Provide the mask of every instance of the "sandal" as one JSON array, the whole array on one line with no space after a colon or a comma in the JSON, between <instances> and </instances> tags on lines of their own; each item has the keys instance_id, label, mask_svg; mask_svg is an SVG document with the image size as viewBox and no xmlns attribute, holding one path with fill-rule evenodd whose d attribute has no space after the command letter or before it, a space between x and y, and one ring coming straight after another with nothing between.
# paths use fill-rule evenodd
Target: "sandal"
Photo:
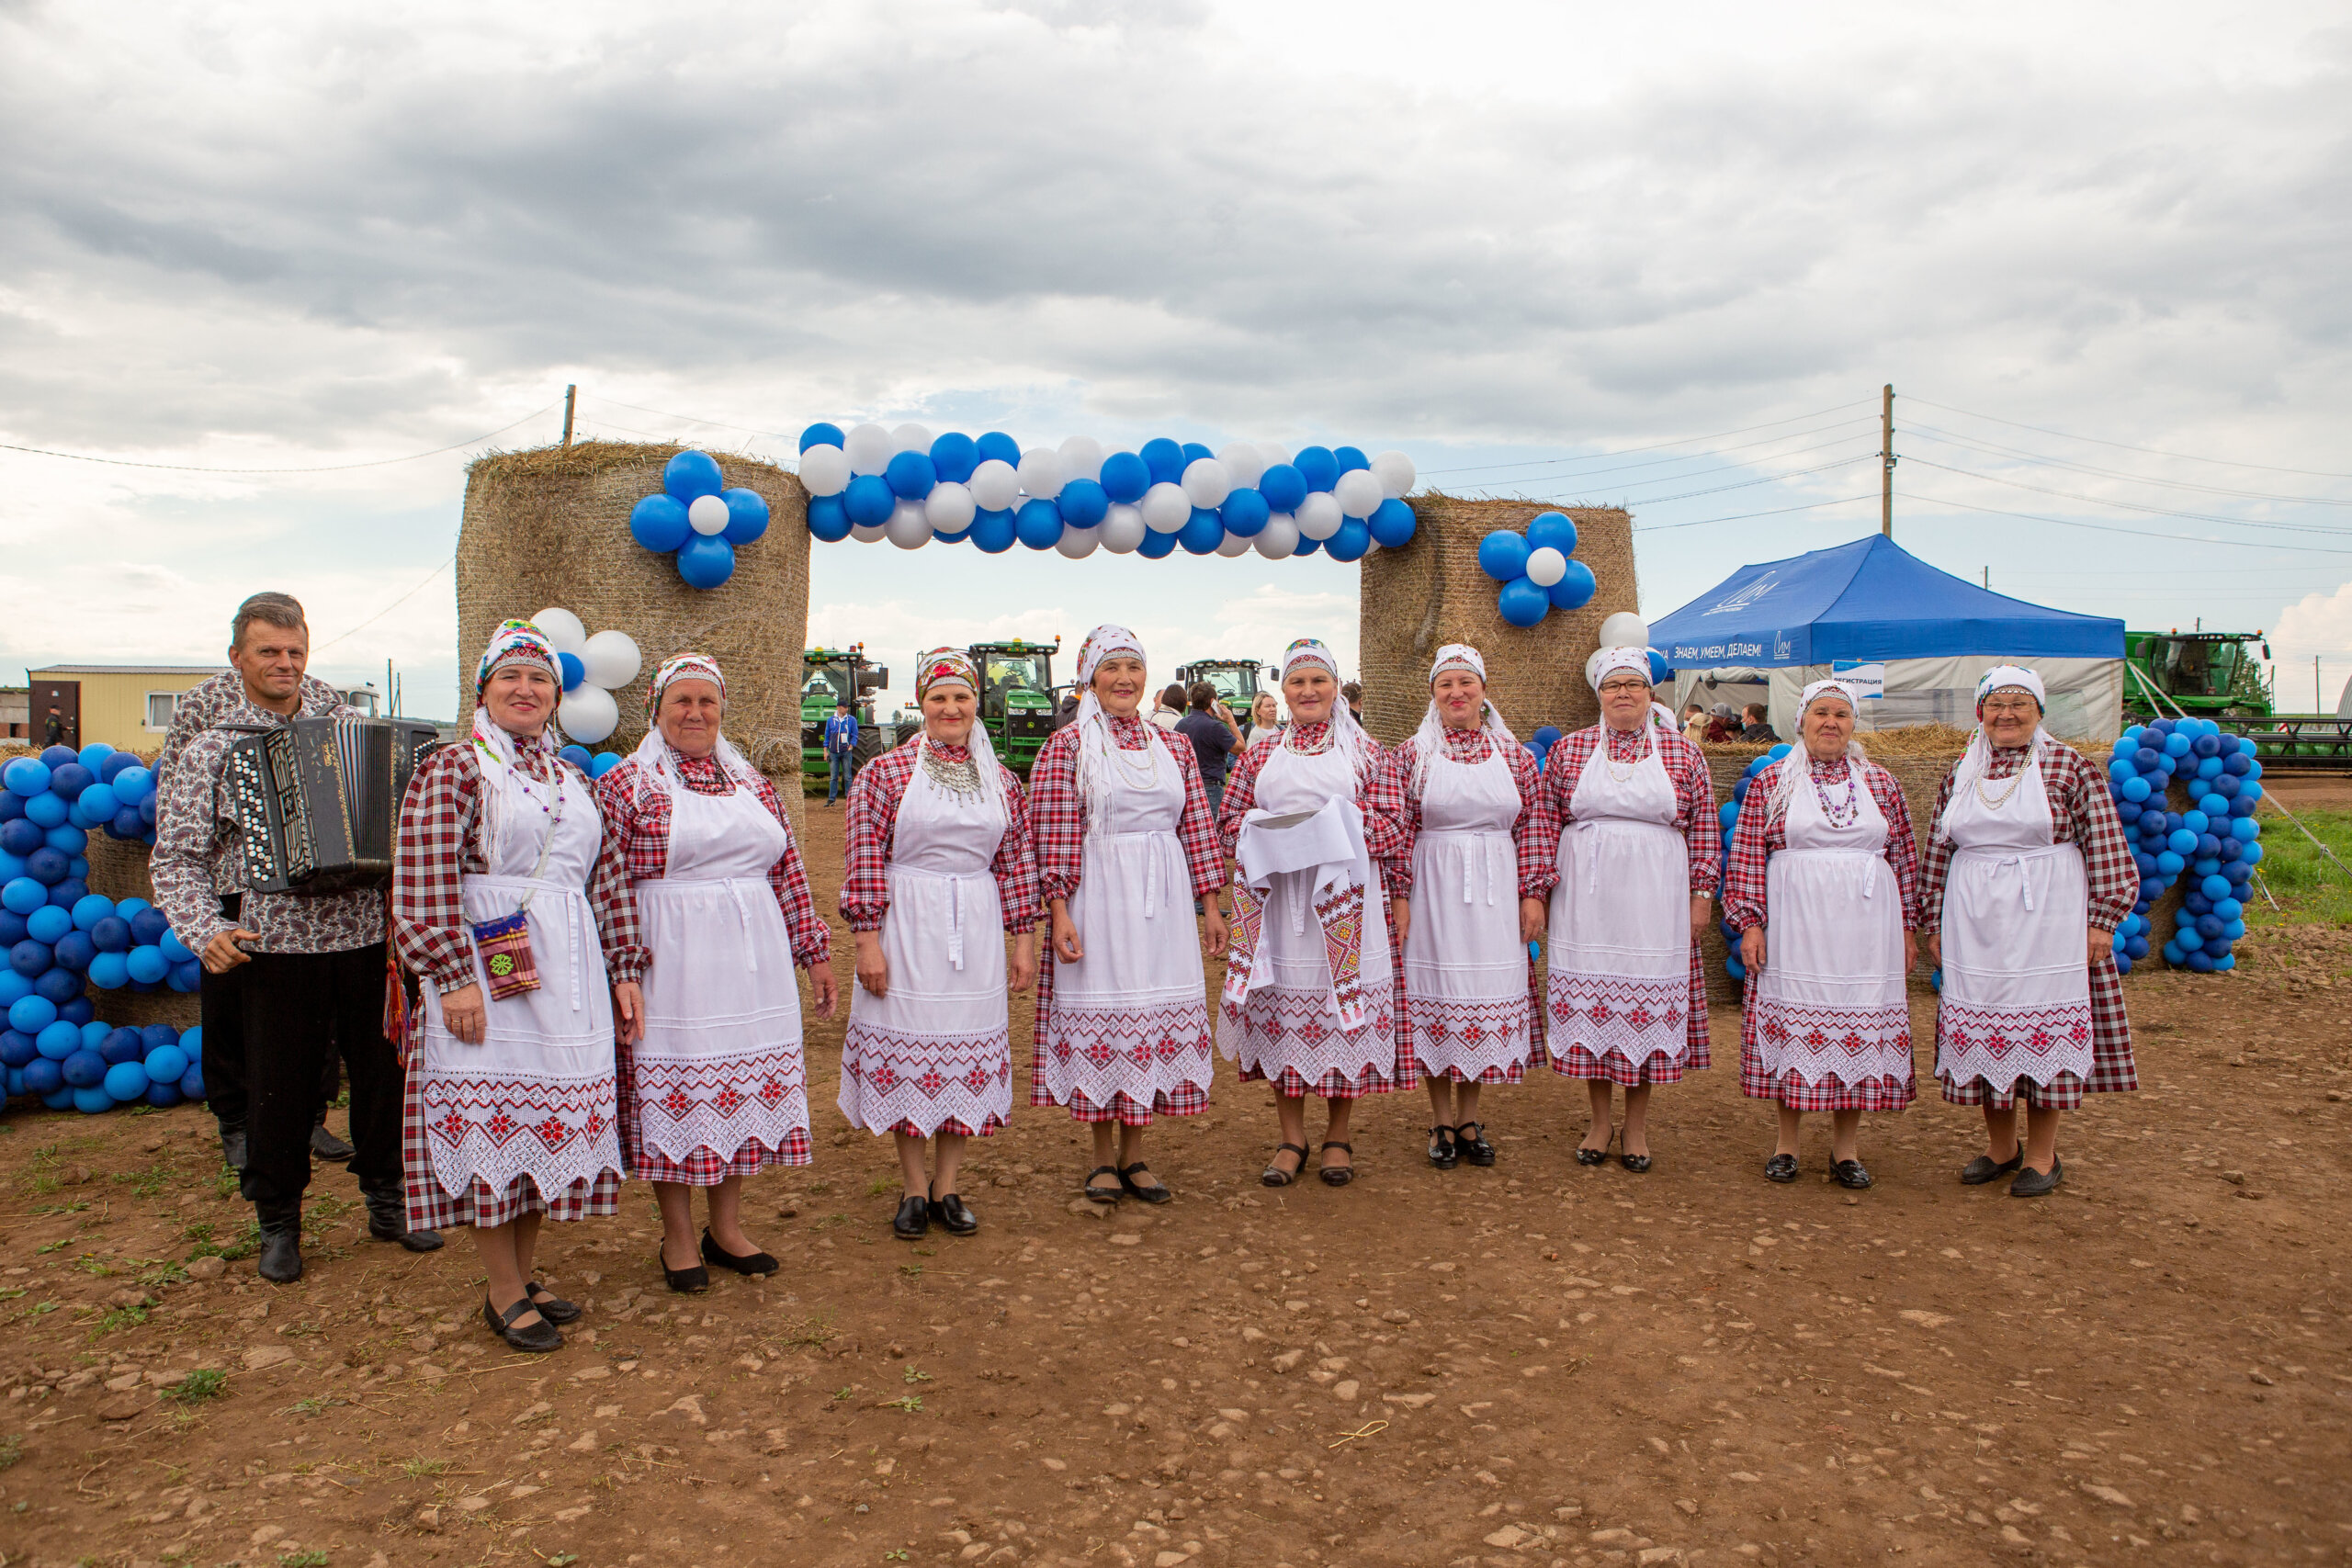
<instances>
[{"instance_id":1,"label":"sandal","mask_svg":"<svg viewBox=\"0 0 2352 1568\"><path fill-rule=\"evenodd\" d=\"M1323 1164L1318 1167L1318 1175L1325 1184L1334 1187L1342 1187L1353 1179L1354 1170L1351 1160L1351 1165L1338 1167ZM1352 1156L1351 1145L1344 1142L1326 1141L1319 1147L1325 1151L1337 1147Z\"/></svg>"},{"instance_id":2,"label":"sandal","mask_svg":"<svg viewBox=\"0 0 2352 1568\"><path fill-rule=\"evenodd\" d=\"M1429 1128L1430 1140L1427 1151L1428 1162L1438 1170L1448 1170L1455 1168L1459 1162L1453 1128L1442 1124Z\"/></svg>"},{"instance_id":3,"label":"sandal","mask_svg":"<svg viewBox=\"0 0 2352 1568\"><path fill-rule=\"evenodd\" d=\"M552 1351L562 1348L564 1341L560 1331L542 1315L537 1323L527 1326L516 1326L516 1320L526 1314L537 1314L537 1308L526 1293L502 1314L485 1297L483 1313L486 1323L513 1349L533 1353Z\"/></svg>"},{"instance_id":4,"label":"sandal","mask_svg":"<svg viewBox=\"0 0 2352 1568\"><path fill-rule=\"evenodd\" d=\"M1461 1157L1473 1167L1489 1168L1497 1163L1497 1152L1485 1134L1483 1123L1471 1122L1460 1124L1454 1129L1457 1145L1461 1151Z\"/></svg>"},{"instance_id":5,"label":"sandal","mask_svg":"<svg viewBox=\"0 0 2352 1568\"><path fill-rule=\"evenodd\" d=\"M1081 1190L1086 1200L1106 1206L1115 1204L1124 1193L1125 1184L1123 1179L1117 1187L1097 1187L1094 1179L1106 1174L1118 1180L1121 1175L1115 1167L1109 1165L1096 1167L1089 1173Z\"/></svg>"},{"instance_id":6,"label":"sandal","mask_svg":"<svg viewBox=\"0 0 2352 1568\"><path fill-rule=\"evenodd\" d=\"M1125 1192L1148 1203L1156 1204L1165 1203L1172 1199L1172 1191L1155 1177L1153 1183L1147 1187L1135 1182L1132 1178L1136 1171L1150 1174L1145 1162L1139 1160L1119 1169L1116 1173L1122 1187Z\"/></svg>"},{"instance_id":7,"label":"sandal","mask_svg":"<svg viewBox=\"0 0 2352 1568\"><path fill-rule=\"evenodd\" d=\"M1275 1159L1283 1152L1294 1152L1299 1156L1299 1164L1287 1171L1271 1161L1261 1173L1261 1180L1262 1185L1272 1188L1283 1188L1293 1184L1302 1173L1307 1151L1303 1145L1283 1142L1278 1144Z\"/></svg>"}]
</instances>

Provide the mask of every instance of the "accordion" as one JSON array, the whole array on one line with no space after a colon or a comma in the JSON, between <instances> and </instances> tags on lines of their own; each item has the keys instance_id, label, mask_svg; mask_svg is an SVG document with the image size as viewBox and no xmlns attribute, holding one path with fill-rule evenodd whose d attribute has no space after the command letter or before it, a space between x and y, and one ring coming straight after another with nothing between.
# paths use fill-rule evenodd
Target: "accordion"
<instances>
[{"instance_id":1,"label":"accordion","mask_svg":"<svg viewBox=\"0 0 2352 1568\"><path fill-rule=\"evenodd\" d=\"M393 872L401 804L418 762L438 739L435 725L421 720L331 716L294 719L279 727L249 732L229 746L223 781L243 842L248 889L320 895L389 885Z\"/></svg>"}]
</instances>

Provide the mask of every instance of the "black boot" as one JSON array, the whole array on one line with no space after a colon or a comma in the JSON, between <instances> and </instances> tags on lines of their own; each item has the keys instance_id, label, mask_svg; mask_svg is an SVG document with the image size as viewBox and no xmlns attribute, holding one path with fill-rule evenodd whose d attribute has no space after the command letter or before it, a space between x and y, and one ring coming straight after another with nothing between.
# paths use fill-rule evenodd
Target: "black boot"
<instances>
[{"instance_id":1,"label":"black boot","mask_svg":"<svg viewBox=\"0 0 2352 1568\"><path fill-rule=\"evenodd\" d=\"M242 1174L247 1163L248 1148L246 1129L243 1124L223 1122L219 1126L224 1164L230 1168Z\"/></svg>"},{"instance_id":2,"label":"black boot","mask_svg":"<svg viewBox=\"0 0 2352 1568\"><path fill-rule=\"evenodd\" d=\"M322 1121L313 1126L309 1142L310 1151L314 1157L323 1161L344 1163L351 1160L356 1152L352 1145L333 1133Z\"/></svg>"},{"instance_id":3,"label":"black boot","mask_svg":"<svg viewBox=\"0 0 2352 1568\"><path fill-rule=\"evenodd\" d=\"M404 1192L400 1186L380 1189L363 1188L363 1199L368 1213L368 1229L370 1235L379 1240L397 1242L408 1250L421 1252L439 1249L444 1244L441 1234L432 1231L412 1231L406 1225Z\"/></svg>"},{"instance_id":4,"label":"black boot","mask_svg":"<svg viewBox=\"0 0 2352 1568\"><path fill-rule=\"evenodd\" d=\"M290 1283L301 1278L303 1264L300 1249L301 1213L299 1201L290 1204L255 1205L261 1241L258 1272L262 1278L275 1283Z\"/></svg>"}]
</instances>

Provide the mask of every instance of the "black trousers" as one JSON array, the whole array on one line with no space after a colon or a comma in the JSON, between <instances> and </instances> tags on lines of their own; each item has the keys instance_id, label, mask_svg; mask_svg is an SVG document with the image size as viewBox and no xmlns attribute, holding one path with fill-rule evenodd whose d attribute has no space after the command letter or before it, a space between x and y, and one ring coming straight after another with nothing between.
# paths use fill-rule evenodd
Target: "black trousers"
<instances>
[{"instance_id":1,"label":"black trousers","mask_svg":"<svg viewBox=\"0 0 2352 1568\"><path fill-rule=\"evenodd\" d=\"M241 1188L245 1198L262 1207L298 1203L311 1179L309 1140L320 1101L320 1086L339 1051L350 1088L351 1141L357 1152L350 1166L363 1190L396 1189L402 1179L401 1126L403 1077L393 1044L381 1034L385 958L380 945L329 953L258 953L239 970L249 1159Z\"/></svg>"},{"instance_id":2,"label":"black trousers","mask_svg":"<svg viewBox=\"0 0 2352 1568\"><path fill-rule=\"evenodd\" d=\"M246 964L220 976L204 971L199 987L199 1020L206 1047L203 1064L207 1105L223 1130L243 1128L248 1114L243 1034L243 989ZM340 1066L336 1052L328 1052L323 1059L319 1104L313 1119L320 1122L340 1089ZM231 895L220 900L222 918L234 921L241 919L242 895Z\"/></svg>"}]
</instances>

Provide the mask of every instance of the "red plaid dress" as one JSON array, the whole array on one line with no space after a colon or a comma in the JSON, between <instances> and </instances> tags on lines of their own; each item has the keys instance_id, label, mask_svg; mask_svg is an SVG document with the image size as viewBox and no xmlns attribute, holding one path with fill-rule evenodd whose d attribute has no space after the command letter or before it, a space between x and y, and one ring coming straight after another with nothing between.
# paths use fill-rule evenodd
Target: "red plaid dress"
<instances>
[{"instance_id":1,"label":"red plaid dress","mask_svg":"<svg viewBox=\"0 0 2352 1568\"><path fill-rule=\"evenodd\" d=\"M1410 898L1415 885L1414 856L1422 827L1421 786L1417 781L1419 741L1418 733L1389 751L1385 766L1403 807L1399 818L1401 851L1391 871L1390 897ZM1522 805L1511 836L1520 864L1518 893L1521 897L1542 897L1545 895L1528 886L1526 875L1526 840L1542 778L1534 759L1523 745L1506 748L1505 758ZM1530 1054L1506 1069L1488 1067L1479 1077L1480 1083L1523 1083L1527 1068L1545 1060L1544 993L1533 953L1527 959L1528 990L1526 1026L1532 1037ZM1494 1021L1476 1016L1467 1019L1442 1017L1434 1001L1400 992L1399 1015L1404 1021L1403 1043L1410 1049L1418 1031L1489 1024ZM1440 733L1447 758L1470 766L1488 760L1496 744L1483 727L1476 729L1442 728ZM1417 1069L1429 1070L1415 1050ZM1516 1030L1516 1018L1505 1025Z\"/></svg>"},{"instance_id":2,"label":"red plaid dress","mask_svg":"<svg viewBox=\"0 0 2352 1568\"><path fill-rule=\"evenodd\" d=\"M2074 843L2082 852L2087 886L2089 925L2110 933L2137 901L2140 878L2108 788L2106 775L2078 751L2053 739L2046 743L2042 777L2052 818L2052 843ZM2110 951L2103 945L2088 974L2093 1034L2093 1068L2087 1083L2067 1073L2045 1089L2025 1080L2024 1098L2030 1107L2079 1110L2086 1093L2132 1091L2139 1087L2122 987ZM1953 844L1934 836L1952 792L1956 763L1939 788L1921 870L1918 929L1939 932ZM1963 1085L1942 1084L1943 1099L1953 1104L2010 1107L2016 1097L1993 1091L1981 1076ZM2030 748L1994 748L1985 773L1988 783L2015 776L2030 755Z\"/></svg>"},{"instance_id":3,"label":"red plaid dress","mask_svg":"<svg viewBox=\"0 0 2352 1568\"><path fill-rule=\"evenodd\" d=\"M1569 804L1585 767L1606 733L1611 760L1629 764L1640 757L1646 734L1654 736L1678 802L1674 825L1687 840L1690 895L1713 897L1721 878L1720 828L1708 766L1699 748L1680 736L1645 725L1645 730L1616 731L1603 723L1564 736L1550 750L1520 845L1521 886L1533 897L1549 897L1560 882L1558 860L1562 835L1574 818ZM1698 942L1690 949L1686 1023L1687 1056L1679 1066L1661 1055L1653 1055L1635 1070L1612 1053L1603 1060L1582 1046L1548 1050L1555 1071L1568 1077L1606 1079L1627 1086L1679 1081L1684 1073L1712 1066L1704 979Z\"/></svg>"},{"instance_id":4,"label":"red plaid dress","mask_svg":"<svg viewBox=\"0 0 2352 1568\"><path fill-rule=\"evenodd\" d=\"M899 810L918 763L918 742L913 738L862 768L852 788L846 816L846 869L838 908L854 931L880 931L889 907L888 873ZM1033 931L1040 912L1037 869L1032 848L1029 803L1017 777L999 764L1009 822L989 865L999 888L1004 931L1019 935ZM936 1132L989 1137L1003 1126L1002 1119L991 1113L978 1129L955 1117L940 1124ZM961 762L971 755L965 748L934 743L933 750L945 761ZM908 1135L922 1136L922 1130L910 1120L891 1129Z\"/></svg>"},{"instance_id":5,"label":"red plaid dress","mask_svg":"<svg viewBox=\"0 0 2352 1568\"><path fill-rule=\"evenodd\" d=\"M1770 923L1767 895L1769 858L1786 847L1786 818L1770 819L1769 804L1789 758L1763 769L1753 780L1736 821L1723 886L1724 919L1738 932ZM1758 1010L1751 1004L1758 976L1751 970L1745 982L1751 1005L1743 1010L1740 1088L1746 1097L1773 1100L1800 1111L1902 1111L1916 1096L1916 1076L1907 1075L1900 1084L1878 1077L1847 1085L1831 1077L1809 1085L1793 1070L1777 1084L1763 1072L1757 1037ZM1881 852L1895 877L1905 931L1918 929L1918 857L1915 835L1899 782L1885 768L1865 761L1860 764L1863 783L1887 824L1887 838ZM1826 786L1843 784L1845 763L1809 761L1809 774Z\"/></svg>"},{"instance_id":6,"label":"red plaid dress","mask_svg":"<svg viewBox=\"0 0 2352 1568\"><path fill-rule=\"evenodd\" d=\"M752 1139L728 1157L700 1145L682 1163L647 1145L643 1138L638 1094L631 1090L637 1065L631 1045L617 1043L620 1137L632 1179L709 1187L731 1177L748 1177L774 1166L808 1165L813 1159L808 1132L797 1128L780 1148ZM609 771L595 785L609 852L618 855L632 885L666 876L673 803L666 789L638 790L642 766L632 757ZM829 956L831 931L816 909L800 851L783 804L766 777L756 775L751 787L763 807L786 830L788 844L766 874L786 924L796 964L804 969ZM715 757L675 757L673 761L684 787L701 795L731 795L736 784Z\"/></svg>"},{"instance_id":7,"label":"red plaid dress","mask_svg":"<svg viewBox=\"0 0 2352 1568\"><path fill-rule=\"evenodd\" d=\"M1384 920L1388 931L1391 972L1388 995L1378 998L1379 1025L1396 1039L1395 1066L1388 1075L1371 1067L1352 1080L1333 1070L1313 1085L1288 1067L1272 1081L1277 1094L1290 1099L1311 1093L1328 1099L1348 1099L1417 1088L1421 1082L1407 1031L1402 950L1392 920ZM1358 806L1363 814L1364 838L1378 886L1365 890L1367 898L1385 898L1397 875L1399 857L1410 858L1398 826L1404 807L1399 787L1385 765L1386 750L1367 738L1356 772ZM1284 726L1263 742L1254 741L1229 768L1218 815L1219 843L1226 857L1233 855L1244 818L1256 807L1257 780L1267 763L1285 743L1312 750L1331 739L1328 722ZM1224 1009L1227 1028L1263 1027L1283 1032L1320 1030L1328 1001L1322 996L1301 1001L1283 992L1262 1018L1252 1021ZM1238 1074L1243 1082L1265 1077L1261 1071L1246 1067ZM1257 1012L1261 1003L1253 996L1249 1009ZM1235 924L1234 942L1243 940L1238 922Z\"/></svg>"},{"instance_id":8,"label":"red plaid dress","mask_svg":"<svg viewBox=\"0 0 2352 1568\"><path fill-rule=\"evenodd\" d=\"M1087 807L1078 782L1079 728L1072 724L1054 733L1041 749L1031 773L1030 798L1042 901L1069 900L1080 886L1084 865ZM1190 873L1193 897L1201 901L1216 898L1225 878L1223 855L1193 746L1179 741L1162 746L1163 756L1172 758L1183 783L1184 805L1176 832ZM1148 1107L1122 1090L1108 1105L1095 1105L1081 1089L1073 1089L1068 1103L1075 1121L1148 1126L1157 1115L1192 1116L1206 1110L1210 1099L1205 1087L1189 1082L1154 1092ZM1208 1062L1211 1042L1204 991L1185 1010L1135 1014L1122 1032L1139 1049L1197 1053ZM1030 1103L1034 1109L1054 1105L1045 1059L1054 1034L1053 1005L1057 961L1049 948L1041 954L1036 992ZM1123 751L1140 752L1152 742L1143 720L1105 715L1112 742Z\"/></svg>"},{"instance_id":9,"label":"red plaid dress","mask_svg":"<svg viewBox=\"0 0 2352 1568\"><path fill-rule=\"evenodd\" d=\"M391 905L391 932L402 968L444 994L474 982L473 938L461 902L461 878L488 871L481 840L481 769L472 744L439 747L414 773L402 803ZM407 1222L411 1229L445 1230L458 1225L499 1226L533 1212L563 1221L616 1213L620 1175L609 1170L555 1194L542 1194L527 1176L519 1177L502 1193L477 1179L469 1191L450 1194L433 1179L425 1111L416 1073L411 1072L404 1099L403 1147L407 1173ZM636 910L619 859L607 844L599 855L586 895L597 924L609 983L616 985L640 978L649 955L639 942ZM518 772L543 784L571 764L536 751L525 751L516 759ZM404 1057L413 1057L421 1043L424 1010L410 1008Z\"/></svg>"}]
</instances>

